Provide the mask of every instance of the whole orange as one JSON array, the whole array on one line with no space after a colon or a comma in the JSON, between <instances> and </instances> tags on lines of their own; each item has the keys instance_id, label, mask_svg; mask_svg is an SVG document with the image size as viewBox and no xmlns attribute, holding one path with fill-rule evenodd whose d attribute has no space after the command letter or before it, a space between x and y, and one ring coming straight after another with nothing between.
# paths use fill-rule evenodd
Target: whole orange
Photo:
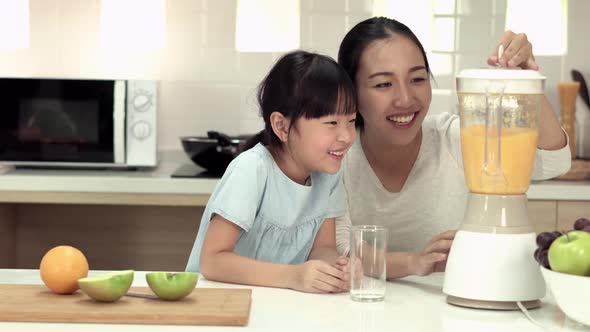
<instances>
[{"instance_id":1,"label":"whole orange","mask_svg":"<svg viewBox=\"0 0 590 332\"><path fill-rule=\"evenodd\" d=\"M79 288L78 283L78 279L88 276L89 266L87 260L83 253L79 250L71 246L62 245L53 248L46 253L43 257L40 264L40 272L41 278L47 287L57 294L70 294L74 292Z\"/></svg>"}]
</instances>

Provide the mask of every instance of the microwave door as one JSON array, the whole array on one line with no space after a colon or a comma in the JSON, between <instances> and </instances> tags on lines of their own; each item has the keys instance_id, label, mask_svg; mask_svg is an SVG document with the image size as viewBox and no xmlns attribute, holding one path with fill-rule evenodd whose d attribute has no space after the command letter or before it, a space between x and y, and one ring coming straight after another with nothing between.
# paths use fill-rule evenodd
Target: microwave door
<instances>
[{"instance_id":1,"label":"microwave door","mask_svg":"<svg viewBox=\"0 0 590 332\"><path fill-rule=\"evenodd\" d=\"M125 150L126 146L125 138L126 122L125 110L126 102L126 85L125 81L119 80L114 83L113 116L113 120L114 128L113 132L114 156L114 164L124 164L126 152Z\"/></svg>"}]
</instances>

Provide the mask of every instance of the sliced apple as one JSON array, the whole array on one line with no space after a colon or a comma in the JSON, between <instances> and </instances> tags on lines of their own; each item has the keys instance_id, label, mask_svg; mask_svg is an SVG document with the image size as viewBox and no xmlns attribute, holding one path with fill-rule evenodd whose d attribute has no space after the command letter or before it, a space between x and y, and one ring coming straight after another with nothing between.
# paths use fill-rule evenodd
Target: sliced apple
<instances>
[{"instance_id":1,"label":"sliced apple","mask_svg":"<svg viewBox=\"0 0 590 332\"><path fill-rule=\"evenodd\" d=\"M199 274L191 272L149 272L145 274L147 282L152 291L160 298L166 300L179 300L189 295L194 289L198 281Z\"/></svg>"},{"instance_id":2,"label":"sliced apple","mask_svg":"<svg viewBox=\"0 0 590 332\"><path fill-rule=\"evenodd\" d=\"M105 302L113 302L117 300L127 293L134 279L134 270L127 270L123 271L119 271L111 272L95 276L78 279L79 288L88 296L98 301Z\"/></svg>"}]
</instances>

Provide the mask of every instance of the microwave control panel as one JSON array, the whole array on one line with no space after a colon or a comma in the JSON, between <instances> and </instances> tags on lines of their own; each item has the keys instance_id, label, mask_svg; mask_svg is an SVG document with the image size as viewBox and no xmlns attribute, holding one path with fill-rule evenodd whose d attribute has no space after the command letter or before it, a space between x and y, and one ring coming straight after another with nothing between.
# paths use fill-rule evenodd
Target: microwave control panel
<instances>
[{"instance_id":1,"label":"microwave control panel","mask_svg":"<svg viewBox=\"0 0 590 332\"><path fill-rule=\"evenodd\" d=\"M157 81L137 81L131 80L126 82L127 86L126 124L127 128L126 133L126 164L130 166L156 166L157 160L157 137L156 133L157 107Z\"/></svg>"}]
</instances>

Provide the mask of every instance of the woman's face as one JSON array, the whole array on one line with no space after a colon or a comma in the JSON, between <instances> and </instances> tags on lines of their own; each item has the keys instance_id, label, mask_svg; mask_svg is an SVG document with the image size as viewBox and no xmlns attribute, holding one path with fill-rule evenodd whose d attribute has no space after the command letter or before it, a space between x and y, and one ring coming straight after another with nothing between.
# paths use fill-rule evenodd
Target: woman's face
<instances>
[{"instance_id":1,"label":"woman's face","mask_svg":"<svg viewBox=\"0 0 590 332\"><path fill-rule=\"evenodd\" d=\"M416 138L429 107L432 95L429 77L421 51L412 41L402 36L373 41L362 53L356 78L356 82L359 100L359 109L364 121L364 131L373 135L380 135L382 144L406 145L410 143Z\"/></svg>"}]
</instances>

